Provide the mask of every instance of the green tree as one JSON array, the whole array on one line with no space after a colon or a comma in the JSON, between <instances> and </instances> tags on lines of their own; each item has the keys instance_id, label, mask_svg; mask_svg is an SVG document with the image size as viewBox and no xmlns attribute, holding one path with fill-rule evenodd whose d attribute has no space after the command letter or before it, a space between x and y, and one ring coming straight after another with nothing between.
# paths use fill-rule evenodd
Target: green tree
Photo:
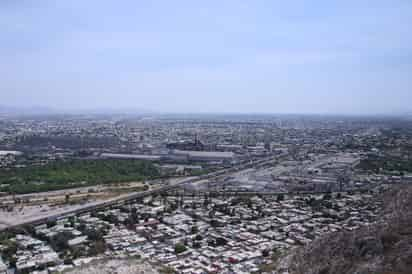
<instances>
[{"instance_id":1,"label":"green tree","mask_svg":"<svg viewBox=\"0 0 412 274\"><path fill-rule=\"evenodd\" d=\"M69 248L68 243L69 240L73 239L73 235L71 233L64 231L65 232L61 232L52 237L50 243L54 250L59 251L63 251Z\"/></svg>"},{"instance_id":2,"label":"green tree","mask_svg":"<svg viewBox=\"0 0 412 274\"><path fill-rule=\"evenodd\" d=\"M198 227L195 225L194 224L191 228L191 234L197 234L199 231Z\"/></svg>"},{"instance_id":3,"label":"green tree","mask_svg":"<svg viewBox=\"0 0 412 274\"><path fill-rule=\"evenodd\" d=\"M184 245L179 243L177 244L176 244L174 249L176 254L179 254L185 252L187 249L188 248Z\"/></svg>"},{"instance_id":4,"label":"green tree","mask_svg":"<svg viewBox=\"0 0 412 274\"><path fill-rule=\"evenodd\" d=\"M99 240L95 242L91 245L91 246L89 250L89 256L96 256L96 255L104 253L106 250L106 245L104 241L103 240Z\"/></svg>"}]
</instances>

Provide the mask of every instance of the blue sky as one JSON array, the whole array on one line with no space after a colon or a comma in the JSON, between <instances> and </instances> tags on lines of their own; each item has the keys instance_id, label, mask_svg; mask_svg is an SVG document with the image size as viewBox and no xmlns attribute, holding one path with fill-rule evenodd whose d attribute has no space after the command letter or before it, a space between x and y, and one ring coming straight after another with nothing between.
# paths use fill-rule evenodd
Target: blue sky
<instances>
[{"instance_id":1,"label":"blue sky","mask_svg":"<svg viewBox=\"0 0 412 274\"><path fill-rule=\"evenodd\" d=\"M0 8L0 105L17 106L46 106L64 110L105 108L116 109L145 109L164 112L341 113L350 114L412 112L412 0L372 1L354 0L340 1L278 0L230 1L145 1L81 0L57 1L1 0Z\"/></svg>"}]
</instances>

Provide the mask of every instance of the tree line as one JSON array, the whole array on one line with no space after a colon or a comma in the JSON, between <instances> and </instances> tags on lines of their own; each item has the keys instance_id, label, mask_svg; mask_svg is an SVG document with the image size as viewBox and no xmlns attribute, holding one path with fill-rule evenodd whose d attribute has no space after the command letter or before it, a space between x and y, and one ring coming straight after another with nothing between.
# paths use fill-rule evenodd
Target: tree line
<instances>
[{"instance_id":1,"label":"tree line","mask_svg":"<svg viewBox=\"0 0 412 274\"><path fill-rule=\"evenodd\" d=\"M121 182L136 181L158 178L160 175L158 168L151 162L138 160L132 160L103 159L99 160L81 160L55 161L43 166L33 166L22 168L17 168L0 172L0 192L6 192L20 194L26 193L47 191L91 185Z\"/></svg>"}]
</instances>

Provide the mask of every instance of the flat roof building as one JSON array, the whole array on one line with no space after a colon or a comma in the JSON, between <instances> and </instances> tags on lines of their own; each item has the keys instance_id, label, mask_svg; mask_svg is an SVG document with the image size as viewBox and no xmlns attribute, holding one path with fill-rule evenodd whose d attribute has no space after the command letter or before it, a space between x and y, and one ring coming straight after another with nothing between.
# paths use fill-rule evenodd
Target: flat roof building
<instances>
[{"instance_id":1,"label":"flat roof building","mask_svg":"<svg viewBox=\"0 0 412 274\"><path fill-rule=\"evenodd\" d=\"M232 152L228 152L208 151L190 151L178 150L174 150L173 149L172 154L181 156L185 156L189 159L187 160L196 161L225 161L225 160L229 161L234 159L236 155Z\"/></svg>"},{"instance_id":2,"label":"flat roof building","mask_svg":"<svg viewBox=\"0 0 412 274\"><path fill-rule=\"evenodd\" d=\"M7 272L7 267L3 261L1 257L0 258L0 274L6 274Z\"/></svg>"},{"instance_id":3,"label":"flat roof building","mask_svg":"<svg viewBox=\"0 0 412 274\"><path fill-rule=\"evenodd\" d=\"M161 159L161 156L157 155L153 155L135 154L125 154L107 153L102 153L100 156L103 158L123 159L133 159L140 160L157 161Z\"/></svg>"}]
</instances>

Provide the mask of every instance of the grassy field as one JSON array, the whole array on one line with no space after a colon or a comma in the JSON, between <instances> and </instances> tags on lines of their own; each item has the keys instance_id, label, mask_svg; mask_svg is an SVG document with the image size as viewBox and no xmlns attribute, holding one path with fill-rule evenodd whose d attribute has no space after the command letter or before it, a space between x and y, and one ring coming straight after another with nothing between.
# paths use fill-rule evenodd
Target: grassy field
<instances>
[{"instance_id":1,"label":"grassy field","mask_svg":"<svg viewBox=\"0 0 412 274\"><path fill-rule=\"evenodd\" d=\"M8 192L20 194L63 189L82 186L120 182L138 181L156 178L160 175L158 170L151 162L136 160L73 160L71 161L57 161L44 166L37 166L15 169L7 171L0 171L0 192Z\"/></svg>"}]
</instances>

